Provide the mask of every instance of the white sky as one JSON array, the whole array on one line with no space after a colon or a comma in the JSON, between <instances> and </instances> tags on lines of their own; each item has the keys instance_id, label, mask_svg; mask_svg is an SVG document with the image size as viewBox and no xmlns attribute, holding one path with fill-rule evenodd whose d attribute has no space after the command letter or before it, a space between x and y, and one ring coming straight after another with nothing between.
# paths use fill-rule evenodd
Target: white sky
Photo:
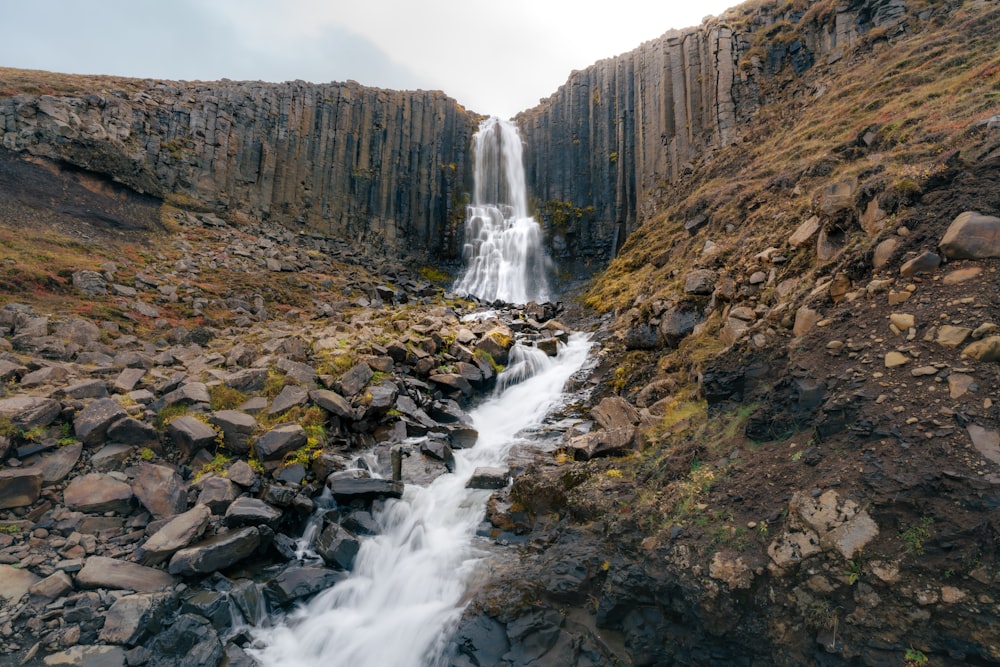
<instances>
[{"instance_id":1,"label":"white sky","mask_svg":"<svg viewBox=\"0 0 1000 667\"><path fill-rule=\"evenodd\" d=\"M318 83L352 79L366 85L402 89L441 89L472 111L508 117L533 106L565 82L571 71L629 50L672 29L698 25L706 14L719 14L736 0L511 0L489 3L476 0L91 0L0 0L4 27L0 43L0 66L68 72L190 80L243 79L278 81L301 79Z\"/></svg>"}]
</instances>

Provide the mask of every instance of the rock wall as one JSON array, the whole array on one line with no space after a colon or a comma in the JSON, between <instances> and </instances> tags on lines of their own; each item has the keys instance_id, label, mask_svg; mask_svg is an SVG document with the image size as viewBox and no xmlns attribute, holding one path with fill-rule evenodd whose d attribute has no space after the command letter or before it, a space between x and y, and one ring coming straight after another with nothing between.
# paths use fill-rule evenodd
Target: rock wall
<instances>
[{"instance_id":1,"label":"rock wall","mask_svg":"<svg viewBox=\"0 0 1000 667\"><path fill-rule=\"evenodd\" d=\"M366 250L444 257L456 256L461 238L456 229L464 215L463 192L469 191L468 149L478 118L441 92L401 92L367 88L353 82L316 85L297 81L282 84L219 82L209 84L129 81L130 87L97 89L87 94L19 95L0 99L0 142L5 149L55 159L110 176L142 192L196 202L218 211L240 212L254 219L273 219L350 239Z\"/></svg>"},{"instance_id":2,"label":"rock wall","mask_svg":"<svg viewBox=\"0 0 1000 667\"><path fill-rule=\"evenodd\" d=\"M808 3L785 3L780 11L771 3L740 5L718 18L707 19L700 27L668 32L630 52L578 71L552 96L516 118L526 142L526 166L529 191L542 204L556 202L581 213L577 226L551 225L557 254L563 247L604 260L612 256L626 235L652 212L652 204L669 184L681 179L692 163L714 151L739 143L748 120L766 99L760 82L785 73L800 74L822 59L831 64L842 58L844 49L876 27L886 31L905 29L905 6L902 0L855 0L845 3L818 2L810 12Z\"/></svg>"}]
</instances>

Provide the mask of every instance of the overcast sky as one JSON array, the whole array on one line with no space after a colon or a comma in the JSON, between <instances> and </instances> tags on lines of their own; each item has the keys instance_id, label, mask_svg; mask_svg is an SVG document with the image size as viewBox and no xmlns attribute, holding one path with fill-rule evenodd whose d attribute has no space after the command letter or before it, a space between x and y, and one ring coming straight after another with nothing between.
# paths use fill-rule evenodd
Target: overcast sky
<instances>
[{"instance_id":1,"label":"overcast sky","mask_svg":"<svg viewBox=\"0 0 1000 667\"><path fill-rule=\"evenodd\" d=\"M317 83L352 80L371 86L399 89L441 89L472 111L508 117L533 106L564 83L571 71L630 50L670 29L699 25L703 17L738 3L733 0L512 0L497 2L470 0L63 0L0 1L4 27L0 42L0 66L80 73L206 81L219 79L281 81L300 79Z\"/></svg>"}]
</instances>

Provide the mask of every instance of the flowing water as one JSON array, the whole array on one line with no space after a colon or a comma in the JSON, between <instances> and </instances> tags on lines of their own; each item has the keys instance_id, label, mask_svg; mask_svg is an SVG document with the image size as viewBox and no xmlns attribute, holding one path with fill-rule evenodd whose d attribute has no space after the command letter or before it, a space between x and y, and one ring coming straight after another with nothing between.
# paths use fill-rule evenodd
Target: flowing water
<instances>
[{"instance_id":1,"label":"flowing water","mask_svg":"<svg viewBox=\"0 0 1000 667\"><path fill-rule=\"evenodd\" d=\"M512 303L542 302L550 299L547 275L549 261L544 252L539 224L528 212L522 140L515 124L492 117L483 121L473 140L474 166L474 197L467 213L463 256L467 270L454 286L457 293L475 295L486 301L500 300Z\"/></svg>"},{"instance_id":2,"label":"flowing water","mask_svg":"<svg viewBox=\"0 0 1000 667\"><path fill-rule=\"evenodd\" d=\"M554 359L534 348L516 347L509 368L499 377L497 393L469 413L480 436L475 448L456 451L455 473L442 475L426 488L408 484L401 500L390 500L376 518L382 533L364 540L349 577L318 596L275 628L259 630L256 638L265 646L254 654L265 665L277 667L424 667L438 664L462 609L467 583L485 557L474 541L475 530L482 520L490 492L464 488L474 469L481 466L505 466L510 447L526 439L522 432L537 426L564 400L562 389L569 377L584 364L590 345L586 337L575 333Z\"/></svg>"}]
</instances>

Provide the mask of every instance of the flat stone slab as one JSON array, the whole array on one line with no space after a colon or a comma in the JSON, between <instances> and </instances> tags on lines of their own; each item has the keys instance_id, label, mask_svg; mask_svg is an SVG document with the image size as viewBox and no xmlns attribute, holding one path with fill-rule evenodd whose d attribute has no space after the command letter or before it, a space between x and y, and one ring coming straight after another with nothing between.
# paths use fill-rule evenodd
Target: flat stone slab
<instances>
[{"instance_id":1,"label":"flat stone slab","mask_svg":"<svg viewBox=\"0 0 1000 667\"><path fill-rule=\"evenodd\" d=\"M171 574L184 575L192 575L207 574L224 569L240 561L254 553L260 544L261 538L258 528L254 527L245 528L215 536L202 542L176 552L170 561L168 569Z\"/></svg>"},{"instance_id":2,"label":"flat stone slab","mask_svg":"<svg viewBox=\"0 0 1000 667\"><path fill-rule=\"evenodd\" d=\"M348 503L353 500L369 501L384 498L402 498L404 486L401 482L395 482L389 479L369 478L350 479L346 478L335 478L328 481L328 485L333 496L338 503Z\"/></svg>"},{"instance_id":3,"label":"flat stone slab","mask_svg":"<svg viewBox=\"0 0 1000 667\"><path fill-rule=\"evenodd\" d=\"M474 471L465 488L494 490L504 488L509 483L510 477L509 469L497 467L478 467Z\"/></svg>"},{"instance_id":4,"label":"flat stone slab","mask_svg":"<svg viewBox=\"0 0 1000 667\"><path fill-rule=\"evenodd\" d=\"M28 592L29 588L41 580L41 578L27 570L7 565L0 564L0 599L3 599L12 604L16 603L20 598Z\"/></svg>"},{"instance_id":5,"label":"flat stone slab","mask_svg":"<svg viewBox=\"0 0 1000 667\"><path fill-rule=\"evenodd\" d=\"M107 512L114 512L118 514L127 513L131 508L133 493L129 485L114 478L109 475L98 473L92 473L83 476L74 478L67 486L64 492L64 502L71 510L99 514Z\"/></svg>"},{"instance_id":6,"label":"flat stone slab","mask_svg":"<svg viewBox=\"0 0 1000 667\"><path fill-rule=\"evenodd\" d=\"M173 518L152 535L136 552L136 558L139 563L150 566L156 565L169 559L175 552L190 545L204 533L212 514L211 510L206 505L197 505L190 510Z\"/></svg>"},{"instance_id":7,"label":"flat stone slab","mask_svg":"<svg viewBox=\"0 0 1000 667\"><path fill-rule=\"evenodd\" d=\"M118 646L88 645L70 647L66 650L48 655L44 659L44 664L48 667L124 667L128 665L126 658L126 651Z\"/></svg>"},{"instance_id":8,"label":"flat stone slab","mask_svg":"<svg viewBox=\"0 0 1000 667\"><path fill-rule=\"evenodd\" d=\"M53 399L25 396L17 396L0 400L0 416L10 419L14 426L26 430L37 427L44 427L52 423L61 412L62 408L60 403Z\"/></svg>"},{"instance_id":9,"label":"flat stone slab","mask_svg":"<svg viewBox=\"0 0 1000 667\"><path fill-rule=\"evenodd\" d=\"M187 492L188 486L179 475L170 467L146 463L140 463L131 485L132 490L139 501L155 518L159 519L172 516L184 512L187 508Z\"/></svg>"},{"instance_id":10,"label":"flat stone slab","mask_svg":"<svg viewBox=\"0 0 1000 667\"><path fill-rule=\"evenodd\" d=\"M36 469L18 469L0 470L0 509L31 506L39 498L43 477L41 472Z\"/></svg>"},{"instance_id":11,"label":"flat stone slab","mask_svg":"<svg viewBox=\"0 0 1000 667\"><path fill-rule=\"evenodd\" d=\"M99 556L89 557L84 566L76 576L76 584L82 588L97 588L120 589L151 593L172 589L177 583L176 578L165 572L135 563Z\"/></svg>"},{"instance_id":12,"label":"flat stone slab","mask_svg":"<svg viewBox=\"0 0 1000 667\"><path fill-rule=\"evenodd\" d=\"M267 596L279 604L286 605L293 601L311 596L333 586L346 577L346 573L321 567L301 566L291 566L269 582L264 589Z\"/></svg>"}]
</instances>

